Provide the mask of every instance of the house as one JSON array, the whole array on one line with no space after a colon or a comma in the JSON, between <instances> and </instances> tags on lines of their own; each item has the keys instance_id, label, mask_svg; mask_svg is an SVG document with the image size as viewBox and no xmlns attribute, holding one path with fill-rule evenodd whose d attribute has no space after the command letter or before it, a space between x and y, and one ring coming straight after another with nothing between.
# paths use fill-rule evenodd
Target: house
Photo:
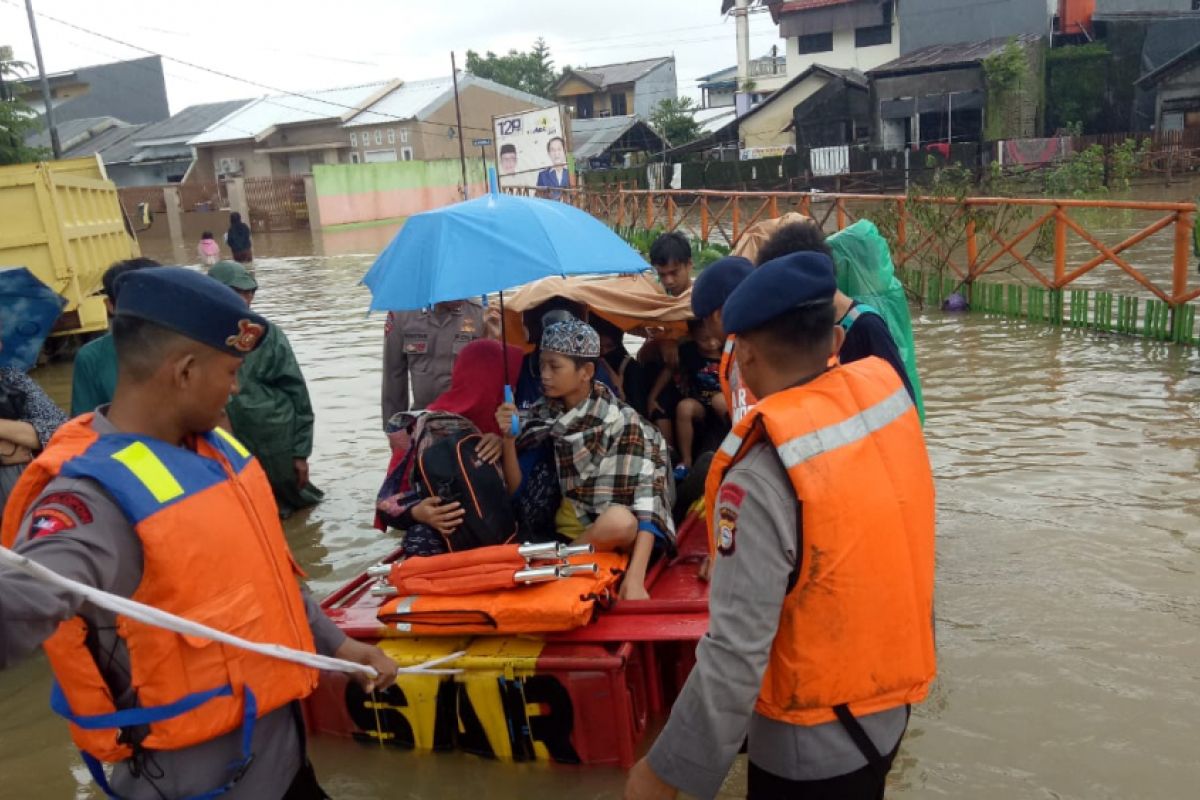
<instances>
[{"instance_id":1,"label":"house","mask_svg":"<svg viewBox=\"0 0 1200 800\"><path fill-rule=\"evenodd\" d=\"M197 152L197 174L208 176L274 177L309 174L313 165L458 158L459 150L452 78L448 77L410 82L391 80L302 94L265 97L249 102L188 142ZM459 75L463 136L467 139L490 136L493 115L553 105L550 101L468 74Z\"/></svg>"},{"instance_id":2,"label":"house","mask_svg":"<svg viewBox=\"0 0 1200 800\"><path fill-rule=\"evenodd\" d=\"M750 91L752 104L756 104L787 82L787 61L786 56L773 53L750 61L749 72L752 87ZM701 92L701 108L732 108L735 104L735 95L737 87L737 66L734 65L698 78L698 87Z\"/></svg>"},{"instance_id":3,"label":"house","mask_svg":"<svg viewBox=\"0 0 1200 800\"><path fill-rule=\"evenodd\" d=\"M774 21L778 24L780 37L786 40L786 73L795 77L816 65L839 69L852 69L864 72L899 56L901 22L897 14L895 0L789 0L768 3ZM913 0L903 0L902 9Z\"/></svg>"},{"instance_id":4,"label":"house","mask_svg":"<svg viewBox=\"0 0 1200 800\"><path fill-rule=\"evenodd\" d=\"M736 145L744 159L794 150L798 144L810 147L852 143L865 140L869 136L870 120L867 105L868 79L858 70L813 65L791 79L761 103L739 118L729 117L725 124L697 142L672 151L672 155L715 149L727 150ZM814 141L802 141L797 133Z\"/></svg>"},{"instance_id":5,"label":"house","mask_svg":"<svg viewBox=\"0 0 1200 800\"><path fill-rule=\"evenodd\" d=\"M447 75L440 78L405 83L344 123L350 147L348 160L352 163L369 163L403 160L427 161L459 157L458 130L455 109L453 79ZM476 138L492 138L492 117L522 111L553 106L552 101L467 73L461 73L458 80L463 132L470 153L473 149L469 141Z\"/></svg>"},{"instance_id":6,"label":"house","mask_svg":"<svg viewBox=\"0 0 1200 800\"><path fill-rule=\"evenodd\" d=\"M676 99L678 95L675 59L671 56L640 61L567 69L551 89L552 96L562 104L568 106L573 117L580 119L632 115L648 120L655 107L664 99Z\"/></svg>"},{"instance_id":7,"label":"house","mask_svg":"<svg viewBox=\"0 0 1200 800\"><path fill-rule=\"evenodd\" d=\"M243 107L251 101L242 99L189 106L165 120L141 126L127 138L100 151L110 178L119 186L139 186L181 182L188 178L194 162L194 152L188 141L229 115ZM211 176L197 176L196 180L211 180Z\"/></svg>"},{"instance_id":8,"label":"house","mask_svg":"<svg viewBox=\"0 0 1200 800\"><path fill-rule=\"evenodd\" d=\"M1058 0L992 0L985 2L967 0L901 0L898 5L899 35L899 55L904 56L935 45L956 45L968 42L977 42L1021 36L1048 37L1052 34L1055 10L1058 6Z\"/></svg>"},{"instance_id":9,"label":"house","mask_svg":"<svg viewBox=\"0 0 1200 800\"><path fill-rule=\"evenodd\" d=\"M1150 131L1159 120L1155 86L1140 80L1192 48L1200 38L1200 11L1191 0L1097 0L1092 19L1094 33L1110 53L1107 99L1113 110L1113 131Z\"/></svg>"},{"instance_id":10,"label":"house","mask_svg":"<svg viewBox=\"0 0 1200 800\"><path fill-rule=\"evenodd\" d=\"M1146 73L1137 82L1139 88L1155 92L1155 131L1166 132L1189 130L1200 132L1200 41L1159 67Z\"/></svg>"},{"instance_id":11,"label":"house","mask_svg":"<svg viewBox=\"0 0 1200 800\"><path fill-rule=\"evenodd\" d=\"M966 44L928 46L873 69L868 74L870 81L873 136L876 143L886 149L918 148L933 143L978 142L987 139L1030 138L1040 135L1044 40L1041 36L1028 35ZM993 99L989 108L988 85L982 62L989 57L1002 53L1012 43L1020 47L1027 60L1026 76L1013 90Z\"/></svg>"},{"instance_id":12,"label":"house","mask_svg":"<svg viewBox=\"0 0 1200 800\"><path fill-rule=\"evenodd\" d=\"M114 117L104 116L69 120L57 125L63 158L77 158L103 153L106 149L117 146L138 132L145 125L132 125ZM49 130L43 130L27 139L29 146L50 149Z\"/></svg>"},{"instance_id":13,"label":"house","mask_svg":"<svg viewBox=\"0 0 1200 800\"><path fill-rule=\"evenodd\" d=\"M229 176L252 178L309 174L314 163L349 163L350 143L342 125L403 84L398 80L388 80L313 92L263 97L252 101L224 117L188 142L196 153L196 172L205 180Z\"/></svg>"},{"instance_id":14,"label":"house","mask_svg":"<svg viewBox=\"0 0 1200 800\"><path fill-rule=\"evenodd\" d=\"M583 170L630 166L634 156L641 154L659 154L667 149L668 143L662 138L646 123L633 115L571 120L571 132L572 152L578 169Z\"/></svg>"},{"instance_id":15,"label":"house","mask_svg":"<svg viewBox=\"0 0 1200 800\"><path fill-rule=\"evenodd\" d=\"M162 62L159 55L132 60L79 68L47 75L56 126L62 126L67 122L89 119L114 118L128 124L150 123L166 119L170 114ZM18 96L41 117L45 111L40 79L35 75L12 81ZM64 133L60 128L60 144Z\"/></svg>"},{"instance_id":16,"label":"house","mask_svg":"<svg viewBox=\"0 0 1200 800\"><path fill-rule=\"evenodd\" d=\"M866 76L856 70L837 70L817 65L809 69L813 78L823 78L823 85L795 106L793 110L792 128L798 148L816 148L867 143L870 139L871 121L869 84Z\"/></svg>"}]
</instances>

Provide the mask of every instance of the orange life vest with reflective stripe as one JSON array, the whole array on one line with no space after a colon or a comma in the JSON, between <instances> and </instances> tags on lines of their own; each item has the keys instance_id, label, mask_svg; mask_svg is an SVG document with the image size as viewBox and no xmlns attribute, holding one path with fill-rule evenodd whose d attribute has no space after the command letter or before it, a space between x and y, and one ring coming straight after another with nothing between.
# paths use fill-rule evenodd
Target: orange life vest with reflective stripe
<instances>
[{"instance_id":1,"label":"orange life vest with reflective stripe","mask_svg":"<svg viewBox=\"0 0 1200 800\"><path fill-rule=\"evenodd\" d=\"M719 377L723 395L730 413L730 423L736 426L757 401L750 389L741 381L740 370L735 358L736 336L730 335L726 339L719 368Z\"/></svg>"},{"instance_id":2,"label":"orange life vest with reflective stripe","mask_svg":"<svg viewBox=\"0 0 1200 800\"><path fill-rule=\"evenodd\" d=\"M220 430L196 438L194 451L152 439L122 434L98 436L88 413L65 424L20 479L5 509L1 539L11 548L26 513L51 480L60 475L94 480L112 497L132 523L142 545L143 577L131 599L244 638L313 652L314 645L290 553L267 478L258 463L236 439ZM231 690L179 715L153 724L139 746L151 750L175 750L204 742L244 725L246 689L253 691L258 717L309 694L317 686L317 671L204 639L184 636L117 615L117 631L128 648L133 686L141 709L174 704L192 695L229 686ZM81 616L64 622L43 645L72 716L87 717L116 713L112 694L85 643L88 625ZM72 722L71 735L81 751L103 761L121 761L134 754L130 745L118 741L121 728L86 729Z\"/></svg>"},{"instance_id":3,"label":"orange life vest with reflective stripe","mask_svg":"<svg viewBox=\"0 0 1200 800\"><path fill-rule=\"evenodd\" d=\"M713 460L706 488L707 508L716 508L725 474L753 445L765 441L777 450L800 504L802 525L795 582L786 596L756 708L763 716L797 725L815 725L835 719L834 707L846 704L853 715L860 716L923 700L936 673L932 624L935 519L934 484L917 412L894 369L885 361L874 357L835 367L810 382L760 400L732 431ZM720 514L710 513L710 551L715 553L721 525ZM754 536L755 530L739 530L736 536ZM720 570L722 556L714 556L714 569Z\"/></svg>"},{"instance_id":4,"label":"orange life vest with reflective stripe","mask_svg":"<svg viewBox=\"0 0 1200 800\"><path fill-rule=\"evenodd\" d=\"M400 634L438 634L449 635L469 633L494 634L545 633L571 630L590 623L598 603L605 604L610 598L611 590L625 570L628 557L611 551L569 557L571 564L594 563L600 567L596 575L581 575L511 588L468 594L426 594L403 596L391 600L380 607L378 619ZM443 555L421 560L447 559Z\"/></svg>"}]
</instances>

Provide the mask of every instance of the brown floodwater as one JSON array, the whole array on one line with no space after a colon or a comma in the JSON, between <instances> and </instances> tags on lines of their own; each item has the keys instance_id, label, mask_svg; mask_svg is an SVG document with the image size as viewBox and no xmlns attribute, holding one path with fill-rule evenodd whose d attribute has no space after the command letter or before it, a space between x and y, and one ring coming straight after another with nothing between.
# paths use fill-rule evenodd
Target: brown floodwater
<instances>
[{"instance_id":1,"label":"brown floodwater","mask_svg":"<svg viewBox=\"0 0 1200 800\"><path fill-rule=\"evenodd\" d=\"M1200 778L1200 361L1195 352L1146 341L925 311L913 321L928 409L926 433L939 491L937 616L940 676L929 701L917 708L891 779L889 798L1194 798ZM371 506L388 457L378 413L382 318L365 316L368 295L358 281L392 230L367 228L313 246L307 235L257 236L258 309L285 327L309 382L318 420L311 475L328 497L321 506L287 523L289 540L318 594L329 591L393 548L394 541L371 528ZM618 798L623 776L616 770L504 764L464 755L419 755L318 736L311 746L320 777L335 798L544 797ZM0 797L98 798L60 720L47 709L49 681L44 660L38 658L0 676ZM67 402L70 364L56 364L35 374L63 404ZM743 766L738 764L725 788L731 797L744 792ZM148 253L168 260L172 254L147 245Z\"/></svg>"}]
</instances>

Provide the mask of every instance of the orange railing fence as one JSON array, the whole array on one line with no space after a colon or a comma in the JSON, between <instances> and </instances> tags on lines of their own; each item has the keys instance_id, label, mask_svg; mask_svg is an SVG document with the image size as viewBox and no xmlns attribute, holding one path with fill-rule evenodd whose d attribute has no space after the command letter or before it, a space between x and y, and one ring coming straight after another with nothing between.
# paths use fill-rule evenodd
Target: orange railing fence
<instances>
[{"instance_id":1,"label":"orange railing fence","mask_svg":"<svg viewBox=\"0 0 1200 800\"><path fill-rule=\"evenodd\" d=\"M863 218L872 218L889 239L894 263L921 297L937 302L952 290L970 294L972 305L996 313L1033 316L1035 307L1046 319L1130 332L1136 327L1137 305L1145 300L1144 334L1159 338L1191 342L1195 307L1190 304L1200 296L1200 280L1194 272L1193 239L1196 203L1039 198L950 197L786 192L728 192L701 190L596 190L581 188L557 191L557 198L589 212L617 229L682 230L698 240L734 247L752 224L793 210L808 215L829 234ZM1018 280L1012 291L979 286L980 278L1003 273ZM1119 326L1107 322L1114 300L1118 306ZM1127 289L1136 292L1128 300L1114 293Z\"/></svg>"}]
</instances>

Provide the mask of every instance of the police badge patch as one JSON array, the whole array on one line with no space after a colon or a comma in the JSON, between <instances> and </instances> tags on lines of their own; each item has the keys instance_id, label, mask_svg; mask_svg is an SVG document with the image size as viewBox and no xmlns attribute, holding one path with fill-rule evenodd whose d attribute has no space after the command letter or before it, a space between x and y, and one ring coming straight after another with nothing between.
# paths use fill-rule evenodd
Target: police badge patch
<instances>
[{"instance_id":1,"label":"police badge patch","mask_svg":"<svg viewBox=\"0 0 1200 800\"><path fill-rule=\"evenodd\" d=\"M722 505L718 509L717 530L717 550L720 555L725 556L733 555L735 544L738 510L734 507Z\"/></svg>"}]
</instances>

